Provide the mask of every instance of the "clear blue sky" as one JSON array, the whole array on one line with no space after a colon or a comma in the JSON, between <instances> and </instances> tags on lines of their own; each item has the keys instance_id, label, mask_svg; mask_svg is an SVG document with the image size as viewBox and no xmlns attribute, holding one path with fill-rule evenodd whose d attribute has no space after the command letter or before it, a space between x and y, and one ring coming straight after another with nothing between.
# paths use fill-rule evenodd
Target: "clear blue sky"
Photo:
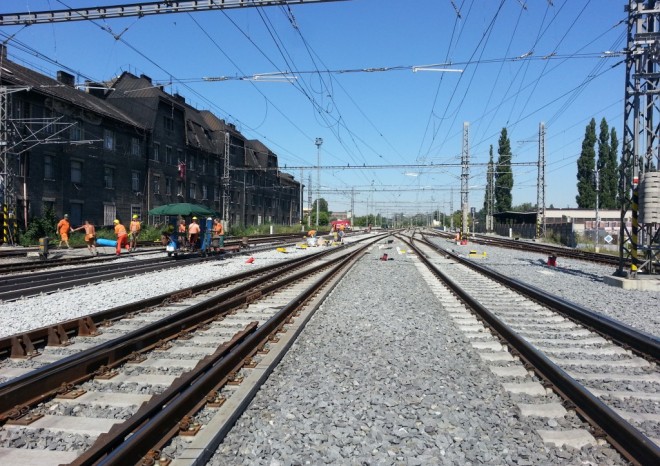
<instances>
[{"instance_id":1,"label":"clear blue sky","mask_svg":"<svg viewBox=\"0 0 660 466\"><path fill-rule=\"evenodd\" d=\"M355 188L355 214L376 213L449 211L452 188L454 210L460 207L460 166L442 166L461 163L463 123L470 122L471 176L469 202L478 210L483 206L489 145L493 144L496 160L500 129L507 127L515 163L536 163L538 152L538 129L540 121L546 122L546 206L576 207L576 162L586 126L591 118L606 118L623 142L624 58L608 52L622 52L626 34L624 0L352 0L317 4L164 15L103 21L1 28L2 41L15 34L9 42L9 58L53 76L58 69L70 68L82 83L86 78L104 81L127 70L169 84L165 90L182 94L192 104L236 124L246 137L263 141L279 158L280 166L316 167L316 138L323 138L321 166L432 164L440 166L420 169L339 170L324 168L320 171L322 195L334 211L350 210L350 189ZM124 3L120 0L23 0L0 3L0 14ZM513 204L536 203L536 166L515 166ZM290 82L268 82L249 80L202 81L203 77L236 77L290 71L298 78ZM412 67L447 62L460 72L412 71ZM307 186L310 170L304 171L304 181ZM299 180L300 169L289 171ZM316 170L312 171L312 182L316 186Z\"/></svg>"}]
</instances>

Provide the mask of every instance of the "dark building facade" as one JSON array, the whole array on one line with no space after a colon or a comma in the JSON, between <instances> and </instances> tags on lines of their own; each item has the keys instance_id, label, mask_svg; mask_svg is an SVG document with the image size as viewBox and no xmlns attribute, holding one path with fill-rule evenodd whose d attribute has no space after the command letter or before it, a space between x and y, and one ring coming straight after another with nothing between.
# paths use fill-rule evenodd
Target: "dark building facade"
<instances>
[{"instance_id":1,"label":"dark building facade","mask_svg":"<svg viewBox=\"0 0 660 466\"><path fill-rule=\"evenodd\" d=\"M6 55L2 59L0 81L7 89L7 123L9 143L7 154L16 200L15 210L19 225L26 226L31 218L42 215L49 207L59 216L67 212L75 226L87 219L98 225L110 225L115 218L127 221L134 213L151 223L161 222L161 218L148 217L148 210L164 204L183 202L202 204L228 216L222 220L230 225L293 224L300 221L300 184L290 175L278 172L276 155L258 141L249 141L231 124L226 123L211 112L192 108L180 94L169 95L146 75L137 76L127 73L105 83L85 83L82 89L76 88L73 76L62 72L54 79L7 60Z\"/></svg>"}]
</instances>

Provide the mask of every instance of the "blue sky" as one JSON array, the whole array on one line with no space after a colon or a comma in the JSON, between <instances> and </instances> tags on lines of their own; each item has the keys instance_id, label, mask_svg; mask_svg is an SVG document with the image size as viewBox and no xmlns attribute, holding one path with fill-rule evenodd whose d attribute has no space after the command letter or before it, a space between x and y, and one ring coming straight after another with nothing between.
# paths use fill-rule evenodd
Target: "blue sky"
<instances>
[{"instance_id":1,"label":"blue sky","mask_svg":"<svg viewBox=\"0 0 660 466\"><path fill-rule=\"evenodd\" d=\"M333 211L350 210L353 189L356 214L424 213L438 209L449 213L453 191L453 209L460 208L460 165L464 122L469 122L471 169L469 203L479 210L483 205L489 146L493 144L496 160L499 131L508 128L514 163L527 164L514 167L513 204L536 203L536 188L539 122L546 123L546 206L576 207L576 163L587 122L605 118L622 140L625 72L622 55L626 33L624 0L350 0L317 4L162 15L93 22L3 27L0 33L8 41L10 59L52 75L64 66L78 75L77 80L106 80L125 71L147 74L200 109L208 109L237 126L247 138L260 140L279 156L280 167L316 167L317 154L315 139L321 137L321 193ZM119 0L24 0L0 3L0 14L123 3ZM289 81L249 80L235 78L288 71L297 78ZM427 165L421 168L335 169L328 167L352 165ZM412 68L443 63L460 72L416 71ZM316 169L302 173L307 186L310 173L316 190ZM203 77L232 77L222 81L203 81ZM288 170L299 180L301 169Z\"/></svg>"}]
</instances>

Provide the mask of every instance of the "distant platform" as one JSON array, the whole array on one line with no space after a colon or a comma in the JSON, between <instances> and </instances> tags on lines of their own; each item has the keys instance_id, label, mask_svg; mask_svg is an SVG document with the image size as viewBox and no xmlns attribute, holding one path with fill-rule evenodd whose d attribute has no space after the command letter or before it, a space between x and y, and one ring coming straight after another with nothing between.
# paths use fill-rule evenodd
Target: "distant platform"
<instances>
[{"instance_id":1,"label":"distant platform","mask_svg":"<svg viewBox=\"0 0 660 466\"><path fill-rule=\"evenodd\" d=\"M624 278L626 277L606 276L603 277L604 283L609 285L629 290L648 291L660 291L660 275L638 275L637 279Z\"/></svg>"}]
</instances>

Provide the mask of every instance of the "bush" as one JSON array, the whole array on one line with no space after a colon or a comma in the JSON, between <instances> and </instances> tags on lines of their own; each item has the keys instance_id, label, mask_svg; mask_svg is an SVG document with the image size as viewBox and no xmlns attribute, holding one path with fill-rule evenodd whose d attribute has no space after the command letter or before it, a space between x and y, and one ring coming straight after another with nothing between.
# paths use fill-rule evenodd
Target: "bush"
<instances>
[{"instance_id":1,"label":"bush","mask_svg":"<svg viewBox=\"0 0 660 466\"><path fill-rule=\"evenodd\" d=\"M57 220L52 209L47 209L45 213L40 217L33 218L30 222L28 228L20 237L19 243L23 246L37 245L41 237L48 237L52 240L58 238L56 231Z\"/></svg>"}]
</instances>

